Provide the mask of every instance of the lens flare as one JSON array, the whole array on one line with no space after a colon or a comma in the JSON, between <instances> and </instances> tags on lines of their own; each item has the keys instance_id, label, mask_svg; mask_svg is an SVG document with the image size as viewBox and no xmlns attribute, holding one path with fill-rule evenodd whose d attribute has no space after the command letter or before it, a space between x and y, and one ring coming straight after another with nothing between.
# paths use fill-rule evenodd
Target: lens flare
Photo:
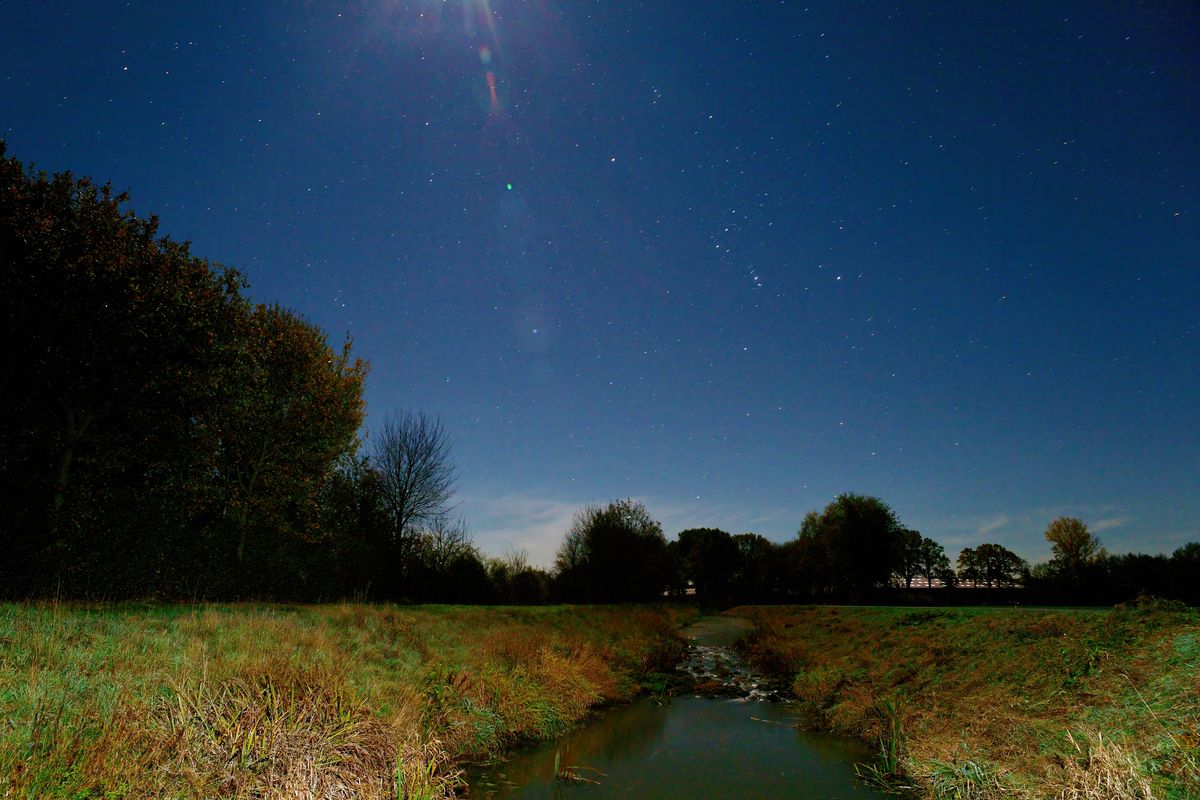
<instances>
[{"instance_id":1,"label":"lens flare","mask_svg":"<svg viewBox=\"0 0 1200 800\"><path fill-rule=\"evenodd\" d=\"M498 113L501 109L499 100L496 89L496 81L494 73L490 70L486 72L486 79L489 91L490 101L491 105L489 110L493 113Z\"/></svg>"}]
</instances>

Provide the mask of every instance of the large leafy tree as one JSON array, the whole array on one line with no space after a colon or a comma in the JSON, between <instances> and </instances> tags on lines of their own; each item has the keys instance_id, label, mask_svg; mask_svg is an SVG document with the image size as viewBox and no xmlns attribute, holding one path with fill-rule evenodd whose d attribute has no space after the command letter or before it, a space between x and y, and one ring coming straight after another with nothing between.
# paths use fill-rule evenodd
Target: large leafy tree
<instances>
[{"instance_id":1,"label":"large leafy tree","mask_svg":"<svg viewBox=\"0 0 1200 800\"><path fill-rule=\"evenodd\" d=\"M1103 554L1100 539L1090 532L1086 524L1077 518L1067 517L1059 517L1050 523L1045 532L1045 539L1051 543L1053 555L1051 566L1054 571L1070 583L1077 585L1083 581L1086 567Z\"/></svg>"},{"instance_id":2,"label":"large leafy tree","mask_svg":"<svg viewBox=\"0 0 1200 800\"><path fill-rule=\"evenodd\" d=\"M996 543L984 543L975 548L982 563L984 576L990 585L1001 587L1017 585L1028 571L1028 563L1008 548Z\"/></svg>"},{"instance_id":3,"label":"large leafy tree","mask_svg":"<svg viewBox=\"0 0 1200 800\"><path fill-rule=\"evenodd\" d=\"M603 506L588 506L578 512L556 556L556 578L560 595L569 600L592 602L648 601L659 598L670 583L670 567L667 556L667 543L660 524L652 518L642 503L631 500L618 500Z\"/></svg>"},{"instance_id":4,"label":"large leafy tree","mask_svg":"<svg viewBox=\"0 0 1200 800\"><path fill-rule=\"evenodd\" d=\"M28 576L35 564L58 574L89 561L98 571L109 565L95 560L121 519L132 519L171 488L190 486L189 461L180 454L193 435L192 423L214 404L243 306L241 275L190 255L188 246L157 235L157 219L139 217L125 207L127 196L67 173L47 177L6 156L0 142L0 330L10 345L0 363L0 384L4 385L0 424L0 490L3 494L6 557Z\"/></svg>"},{"instance_id":5,"label":"large leafy tree","mask_svg":"<svg viewBox=\"0 0 1200 800\"><path fill-rule=\"evenodd\" d=\"M353 453L357 445L356 433L363 420L362 386L368 366L351 355L350 341L335 351L321 330L294 313L276 305L258 305L245 317L237 345L238 358L227 376L229 389L220 405L201 421L214 447L212 458L223 505L234 532L232 551L236 563L245 563L248 548L274 549L293 538L310 539L319 535L318 495L341 458Z\"/></svg>"},{"instance_id":6,"label":"large leafy tree","mask_svg":"<svg viewBox=\"0 0 1200 800\"><path fill-rule=\"evenodd\" d=\"M271 555L277 586L296 581L280 574L314 555L303 544L317 538L317 499L338 460L353 450L362 416L361 394L365 365L351 357L349 343L335 351L315 326L278 306L252 306L243 296L241 274L192 256L187 245L159 235L157 219L140 217L126 208L127 196L65 173L48 177L4 156L0 142L0 331L12 345L0 361L0 576L6 592L33 593L49 589L67 594L203 594L205 575L246 576L226 566L243 560L252 546ZM225 582L223 591L246 595L251 587Z\"/></svg>"},{"instance_id":7,"label":"large leafy tree","mask_svg":"<svg viewBox=\"0 0 1200 800\"><path fill-rule=\"evenodd\" d=\"M893 510L879 498L850 493L838 496L820 512L810 512L805 518L798 535L806 561L815 562L807 572L815 578L814 588L818 594L843 597L860 596L887 584L897 565L901 526Z\"/></svg>"},{"instance_id":8,"label":"large leafy tree","mask_svg":"<svg viewBox=\"0 0 1200 800\"><path fill-rule=\"evenodd\" d=\"M692 584L699 599L706 604L721 603L729 599L732 581L739 570L740 553L738 544L726 531L710 528L698 528L681 531L673 544L678 563L680 575L684 582Z\"/></svg>"},{"instance_id":9,"label":"large leafy tree","mask_svg":"<svg viewBox=\"0 0 1200 800\"><path fill-rule=\"evenodd\" d=\"M1028 571L1028 566L1026 562L1010 550L996 543L983 543L974 548L965 548L958 557L959 577L970 582L975 586L982 584L991 587L1003 587L1017 585Z\"/></svg>"}]
</instances>

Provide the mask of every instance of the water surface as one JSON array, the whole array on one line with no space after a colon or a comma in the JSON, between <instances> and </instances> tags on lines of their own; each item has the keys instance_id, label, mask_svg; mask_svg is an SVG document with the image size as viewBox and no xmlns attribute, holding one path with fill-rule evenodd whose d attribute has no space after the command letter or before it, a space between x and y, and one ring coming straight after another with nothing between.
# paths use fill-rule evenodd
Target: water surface
<instances>
[{"instance_id":1,"label":"water surface","mask_svg":"<svg viewBox=\"0 0 1200 800\"><path fill-rule=\"evenodd\" d=\"M470 797L528 800L569 797L587 800L610 798L668 799L789 798L820 800L885 797L855 781L852 764L871 757L866 748L856 741L800 730L795 709L790 704L765 700L774 695L767 683L749 671L728 647L751 629L748 622L734 618L708 617L684 631L690 642L688 660L680 667L704 685L723 684L729 697L677 697L663 704L648 699L609 710L568 735L514 754L508 761L469 774ZM563 780L564 775L576 775L577 781Z\"/></svg>"}]
</instances>

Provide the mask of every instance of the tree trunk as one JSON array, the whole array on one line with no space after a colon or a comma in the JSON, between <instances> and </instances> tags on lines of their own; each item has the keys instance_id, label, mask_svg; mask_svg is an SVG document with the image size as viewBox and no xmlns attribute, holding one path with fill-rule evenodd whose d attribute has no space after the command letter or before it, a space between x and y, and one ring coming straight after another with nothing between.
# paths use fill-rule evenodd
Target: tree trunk
<instances>
[{"instance_id":1,"label":"tree trunk","mask_svg":"<svg viewBox=\"0 0 1200 800\"><path fill-rule=\"evenodd\" d=\"M47 521L47 545L52 550L57 550L62 543L60 533L59 517L61 510L65 503L71 467L75 455L73 445L68 444L63 450L59 456L51 505Z\"/></svg>"}]
</instances>

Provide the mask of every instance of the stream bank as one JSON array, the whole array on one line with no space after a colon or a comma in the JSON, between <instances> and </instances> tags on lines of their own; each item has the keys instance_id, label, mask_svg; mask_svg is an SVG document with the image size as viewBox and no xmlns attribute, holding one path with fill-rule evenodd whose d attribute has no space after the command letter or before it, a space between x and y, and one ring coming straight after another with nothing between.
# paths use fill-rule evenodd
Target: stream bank
<instances>
[{"instance_id":1,"label":"stream bank","mask_svg":"<svg viewBox=\"0 0 1200 800\"><path fill-rule=\"evenodd\" d=\"M685 797L695 800L706 798L880 798L884 796L856 781L852 764L869 758L869 751L858 741L796 729L800 720L792 704L780 701L779 687L747 666L731 648L734 642L754 629L750 621L735 617L705 617L682 631L688 642L685 658L676 670L694 690L669 699L644 699L605 711L590 722L564 736L523 749L504 761L468 773L469 797L512 799L579 797L598 800L621 797L650 800Z\"/></svg>"}]
</instances>

